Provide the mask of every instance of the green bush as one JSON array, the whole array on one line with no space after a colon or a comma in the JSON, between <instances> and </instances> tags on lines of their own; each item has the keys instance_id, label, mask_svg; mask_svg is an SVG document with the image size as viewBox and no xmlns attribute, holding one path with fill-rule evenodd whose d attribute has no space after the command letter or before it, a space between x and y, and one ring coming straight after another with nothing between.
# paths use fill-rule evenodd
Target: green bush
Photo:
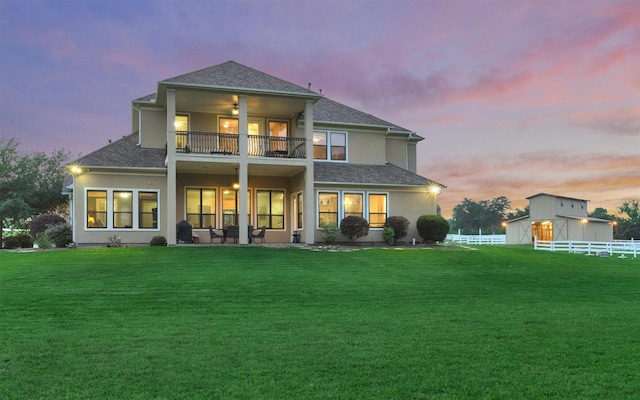
<instances>
[{"instance_id":1,"label":"green bush","mask_svg":"<svg viewBox=\"0 0 640 400\"><path fill-rule=\"evenodd\" d=\"M323 233L323 239L328 246L334 242L335 242L339 228L338 228L337 224L333 223L320 223L320 227Z\"/></svg>"},{"instance_id":2,"label":"green bush","mask_svg":"<svg viewBox=\"0 0 640 400\"><path fill-rule=\"evenodd\" d=\"M33 241L30 235L24 234L20 234L15 236L14 237L19 241L21 249L22 248L32 248L33 246Z\"/></svg>"},{"instance_id":3,"label":"green bush","mask_svg":"<svg viewBox=\"0 0 640 400\"><path fill-rule=\"evenodd\" d=\"M107 239L107 247L113 248L114 247L122 247L121 238L114 235L112 236L108 236Z\"/></svg>"},{"instance_id":4,"label":"green bush","mask_svg":"<svg viewBox=\"0 0 640 400\"><path fill-rule=\"evenodd\" d=\"M166 246L167 244L166 238L163 236L155 236L151 239L150 244L150 246Z\"/></svg>"},{"instance_id":5,"label":"green bush","mask_svg":"<svg viewBox=\"0 0 640 400\"><path fill-rule=\"evenodd\" d=\"M29 225L29 230L32 238L37 238L38 234L45 232L48 225L60 223L66 223L66 220L62 217L58 215L54 214L44 214L33 217Z\"/></svg>"},{"instance_id":6,"label":"green bush","mask_svg":"<svg viewBox=\"0 0 640 400\"><path fill-rule=\"evenodd\" d=\"M395 231L390 227L384 227L382 233L383 240L389 245L394 245L395 243Z\"/></svg>"},{"instance_id":7,"label":"green bush","mask_svg":"<svg viewBox=\"0 0 640 400\"><path fill-rule=\"evenodd\" d=\"M356 239L367 235L369 231L369 224L367 220L362 217L358 216L347 216L341 221L340 226L340 230L342 234L348 238L351 243Z\"/></svg>"},{"instance_id":8,"label":"green bush","mask_svg":"<svg viewBox=\"0 0 640 400\"><path fill-rule=\"evenodd\" d=\"M53 244L53 243L49 236L43 232L39 233L36 237L35 242L40 249L48 249L52 248Z\"/></svg>"},{"instance_id":9,"label":"green bush","mask_svg":"<svg viewBox=\"0 0 640 400\"><path fill-rule=\"evenodd\" d=\"M425 242L443 242L449 230L449 224L443 217L436 215L423 215L418 218L416 226L419 234Z\"/></svg>"},{"instance_id":10,"label":"green bush","mask_svg":"<svg viewBox=\"0 0 640 400\"><path fill-rule=\"evenodd\" d=\"M56 248L64 248L73 241L72 230L70 226L65 223L55 223L47 226L44 234L47 235Z\"/></svg>"},{"instance_id":11,"label":"green bush","mask_svg":"<svg viewBox=\"0 0 640 400\"><path fill-rule=\"evenodd\" d=\"M393 240L390 244L386 239L384 240L391 245L392 245L397 241L402 238L406 237L410 223L408 219L404 217L400 216L391 216L386 219L384 224L384 228L390 228L394 231ZM384 236L384 230L383 232L383 238Z\"/></svg>"},{"instance_id":12,"label":"green bush","mask_svg":"<svg viewBox=\"0 0 640 400\"><path fill-rule=\"evenodd\" d=\"M8 237L4 241L3 240L5 249L13 249L20 248L20 241L15 237Z\"/></svg>"}]
</instances>

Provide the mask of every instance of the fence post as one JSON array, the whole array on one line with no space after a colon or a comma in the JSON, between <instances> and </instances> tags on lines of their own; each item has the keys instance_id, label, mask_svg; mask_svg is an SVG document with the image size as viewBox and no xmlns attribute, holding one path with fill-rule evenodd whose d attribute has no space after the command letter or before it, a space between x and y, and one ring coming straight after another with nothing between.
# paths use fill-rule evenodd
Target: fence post
<instances>
[{"instance_id":1,"label":"fence post","mask_svg":"<svg viewBox=\"0 0 640 400\"><path fill-rule=\"evenodd\" d=\"M534 236L534 250L537 250L538 246L537 241L537 236Z\"/></svg>"}]
</instances>

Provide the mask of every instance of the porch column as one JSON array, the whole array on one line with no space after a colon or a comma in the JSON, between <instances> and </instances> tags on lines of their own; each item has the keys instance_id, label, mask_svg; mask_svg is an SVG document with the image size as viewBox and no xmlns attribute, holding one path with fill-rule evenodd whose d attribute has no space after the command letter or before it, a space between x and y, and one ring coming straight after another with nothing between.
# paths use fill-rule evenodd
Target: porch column
<instances>
[{"instance_id":1,"label":"porch column","mask_svg":"<svg viewBox=\"0 0 640 400\"><path fill-rule=\"evenodd\" d=\"M239 153L240 157L238 170L240 187L238 192L239 206L239 244L248 244L248 200L247 196L248 182L248 122L247 99L245 95L238 95L239 117L239 124L238 128L239 136Z\"/></svg>"},{"instance_id":2,"label":"porch column","mask_svg":"<svg viewBox=\"0 0 640 400\"><path fill-rule=\"evenodd\" d=\"M167 178L166 201L166 221L161 221L166 224L167 240L168 245L176 245L176 235L177 214L176 209L176 154L175 145L176 141L175 136L175 115L176 111L175 98L175 89L167 89L166 95L167 109L166 113L167 135Z\"/></svg>"},{"instance_id":3,"label":"porch column","mask_svg":"<svg viewBox=\"0 0 640 400\"><path fill-rule=\"evenodd\" d=\"M305 111L305 133L306 167L304 177L303 212L303 220L304 236L303 241L307 244L314 244L315 240L316 222L316 205L314 187L314 168L313 145L313 133L314 129L313 122L313 100L306 100Z\"/></svg>"}]
</instances>

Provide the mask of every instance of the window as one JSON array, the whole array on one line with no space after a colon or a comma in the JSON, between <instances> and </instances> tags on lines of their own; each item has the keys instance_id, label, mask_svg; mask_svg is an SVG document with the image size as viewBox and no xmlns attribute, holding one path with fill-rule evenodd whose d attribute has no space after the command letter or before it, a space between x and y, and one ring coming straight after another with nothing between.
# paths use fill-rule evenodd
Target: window
<instances>
[{"instance_id":1,"label":"window","mask_svg":"<svg viewBox=\"0 0 640 400\"><path fill-rule=\"evenodd\" d=\"M86 229L124 229L128 230L145 229L158 229L159 191L144 191L136 189L87 189L86 194Z\"/></svg>"},{"instance_id":2,"label":"window","mask_svg":"<svg viewBox=\"0 0 640 400\"><path fill-rule=\"evenodd\" d=\"M269 121L269 136L274 137L287 137L288 135L288 123L285 121Z\"/></svg>"},{"instance_id":3,"label":"window","mask_svg":"<svg viewBox=\"0 0 640 400\"><path fill-rule=\"evenodd\" d=\"M239 120L236 118L219 118L219 133L230 134L239 134ZM260 135L260 122L256 121L249 121L248 124L248 135Z\"/></svg>"},{"instance_id":4,"label":"window","mask_svg":"<svg viewBox=\"0 0 640 400\"><path fill-rule=\"evenodd\" d=\"M223 228L226 228L231 225L239 225L239 212L238 214L239 207L238 196L238 191L234 189L228 188L224 188L222 196L222 208ZM248 210L251 210L251 192L249 189L247 192L248 206ZM248 221L251 221L251 215L249 211L248 217Z\"/></svg>"},{"instance_id":5,"label":"window","mask_svg":"<svg viewBox=\"0 0 640 400\"><path fill-rule=\"evenodd\" d=\"M174 125L176 133L176 149L186 149L188 144L189 119L189 115L176 115L175 118Z\"/></svg>"},{"instance_id":6,"label":"window","mask_svg":"<svg viewBox=\"0 0 640 400\"><path fill-rule=\"evenodd\" d=\"M316 131L313 135L314 159L346 161L346 132L330 132Z\"/></svg>"},{"instance_id":7,"label":"window","mask_svg":"<svg viewBox=\"0 0 640 400\"><path fill-rule=\"evenodd\" d=\"M216 196L216 189L199 189L188 189L186 194L187 222L194 228L201 228L216 227L215 223L216 219L215 212L216 208L216 204L215 200Z\"/></svg>"},{"instance_id":8,"label":"window","mask_svg":"<svg viewBox=\"0 0 640 400\"><path fill-rule=\"evenodd\" d=\"M134 226L132 225L133 209L133 195L131 191L113 191L113 228L125 228L130 229Z\"/></svg>"},{"instance_id":9,"label":"window","mask_svg":"<svg viewBox=\"0 0 640 400\"><path fill-rule=\"evenodd\" d=\"M321 226L325 224L338 224L338 193L330 193L322 192L319 193L318 204L319 204L318 211L318 217L319 225Z\"/></svg>"},{"instance_id":10,"label":"window","mask_svg":"<svg viewBox=\"0 0 640 400\"><path fill-rule=\"evenodd\" d=\"M363 217L363 195L360 193L344 193L343 197L344 217L351 216L356 216Z\"/></svg>"},{"instance_id":11,"label":"window","mask_svg":"<svg viewBox=\"0 0 640 400\"><path fill-rule=\"evenodd\" d=\"M284 229L284 198L285 194L283 190L258 190L256 196L257 218L257 227L262 227L264 226L270 229Z\"/></svg>"},{"instance_id":12,"label":"window","mask_svg":"<svg viewBox=\"0 0 640 400\"><path fill-rule=\"evenodd\" d=\"M387 215L387 194L368 194L369 200L369 223L371 228L383 228Z\"/></svg>"},{"instance_id":13,"label":"window","mask_svg":"<svg viewBox=\"0 0 640 400\"><path fill-rule=\"evenodd\" d=\"M303 227L303 197L302 193L298 193L296 196L296 209L297 221L296 225L297 229L302 229Z\"/></svg>"},{"instance_id":14,"label":"window","mask_svg":"<svg viewBox=\"0 0 640 400\"><path fill-rule=\"evenodd\" d=\"M158 199L157 193L153 192L139 192L138 197L139 223L139 228L144 229L153 229L157 228L157 221Z\"/></svg>"},{"instance_id":15,"label":"window","mask_svg":"<svg viewBox=\"0 0 640 400\"><path fill-rule=\"evenodd\" d=\"M87 228L107 228L107 190L89 190L87 193Z\"/></svg>"}]
</instances>

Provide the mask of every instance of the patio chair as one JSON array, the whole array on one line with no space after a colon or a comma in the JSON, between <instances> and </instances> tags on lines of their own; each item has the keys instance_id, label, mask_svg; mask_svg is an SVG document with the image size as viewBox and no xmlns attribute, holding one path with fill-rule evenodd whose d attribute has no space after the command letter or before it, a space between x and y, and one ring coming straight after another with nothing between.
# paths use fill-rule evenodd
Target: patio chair
<instances>
[{"instance_id":1,"label":"patio chair","mask_svg":"<svg viewBox=\"0 0 640 400\"><path fill-rule=\"evenodd\" d=\"M254 242L255 242L255 239L261 239L261 242L264 243L265 241L265 237L266 227L262 227L256 235L255 231L253 231L251 236Z\"/></svg>"},{"instance_id":2,"label":"patio chair","mask_svg":"<svg viewBox=\"0 0 640 400\"><path fill-rule=\"evenodd\" d=\"M210 237L210 244L211 244L215 243L215 239L220 239L220 242L221 244L225 242L225 236L218 233L211 227L209 227Z\"/></svg>"},{"instance_id":3,"label":"patio chair","mask_svg":"<svg viewBox=\"0 0 640 400\"><path fill-rule=\"evenodd\" d=\"M233 238L236 243L238 242L239 236L239 226L237 225L229 225L227 229L227 233L226 238Z\"/></svg>"}]
</instances>

